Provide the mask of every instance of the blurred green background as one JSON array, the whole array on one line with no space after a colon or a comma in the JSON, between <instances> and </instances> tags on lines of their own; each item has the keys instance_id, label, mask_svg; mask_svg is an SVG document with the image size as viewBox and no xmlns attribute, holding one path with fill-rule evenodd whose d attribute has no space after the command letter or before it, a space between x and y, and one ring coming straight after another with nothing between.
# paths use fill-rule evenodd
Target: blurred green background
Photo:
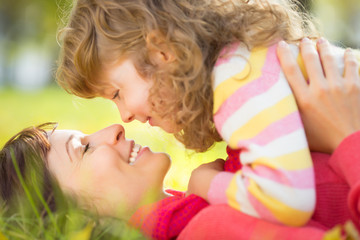
<instances>
[{"instance_id":1,"label":"blurred green background","mask_svg":"<svg viewBox=\"0 0 360 240\"><path fill-rule=\"evenodd\" d=\"M114 105L109 101L98 99L86 100L69 95L57 86L53 79L59 47L56 40L56 32L62 24L62 16L68 11L72 1L66 0L0 0L0 147L4 144L10 137L25 127L49 121L59 122L59 129L77 129L87 133L91 133L114 123L122 123ZM164 151L169 153L173 160L173 166L165 182L165 186L181 190L185 190L192 169L201 163L210 161L225 156L225 146L222 142L205 154L196 154L190 151L186 151L174 138L158 129L137 123L125 124L127 138L131 138L140 144L149 146L155 151ZM360 0L317 0L303 2L312 13L319 18L320 29L329 40L337 44L356 48L360 48Z\"/></svg>"}]
</instances>

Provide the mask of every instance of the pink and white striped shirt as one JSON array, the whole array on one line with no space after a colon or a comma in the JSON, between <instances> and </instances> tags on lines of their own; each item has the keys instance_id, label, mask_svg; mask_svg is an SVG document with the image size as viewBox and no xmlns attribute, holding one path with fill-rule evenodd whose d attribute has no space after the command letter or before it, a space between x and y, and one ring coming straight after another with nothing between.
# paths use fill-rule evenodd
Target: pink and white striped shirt
<instances>
[{"instance_id":1,"label":"pink and white striped shirt","mask_svg":"<svg viewBox=\"0 0 360 240\"><path fill-rule=\"evenodd\" d=\"M267 220L292 226L302 226L310 219L315 207L315 190L313 166L304 130L294 97L282 71L276 53L276 44L268 48L264 47L255 48L250 51L240 43L235 43L224 48L217 61L213 73L214 109L213 108L215 126L222 137L232 149L240 149L240 157L243 168L235 173L221 172L212 181L208 195L211 204L220 203L226 203L244 213Z\"/></svg>"}]
</instances>

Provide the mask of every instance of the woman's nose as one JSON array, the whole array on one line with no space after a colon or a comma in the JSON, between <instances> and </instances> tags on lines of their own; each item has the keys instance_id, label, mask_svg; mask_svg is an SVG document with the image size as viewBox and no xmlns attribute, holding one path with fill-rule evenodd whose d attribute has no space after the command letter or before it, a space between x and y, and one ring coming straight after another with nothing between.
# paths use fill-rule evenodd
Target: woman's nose
<instances>
[{"instance_id":1,"label":"woman's nose","mask_svg":"<svg viewBox=\"0 0 360 240\"><path fill-rule=\"evenodd\" d=\"M86 137L86 141L90 143L92 145L107 144L111 144L109 145L115 144L122 140L125 140L125 131L122 125L118 124L115 124L110 126L96 132Z\"/></svg>"}]
</instances>

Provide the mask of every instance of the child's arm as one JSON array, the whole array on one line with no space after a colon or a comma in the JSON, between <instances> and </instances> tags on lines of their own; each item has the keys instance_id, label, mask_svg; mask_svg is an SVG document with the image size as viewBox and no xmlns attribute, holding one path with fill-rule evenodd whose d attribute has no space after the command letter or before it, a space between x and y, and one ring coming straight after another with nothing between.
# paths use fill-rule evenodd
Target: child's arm
<instances>
[{"instance_id":1,"label":"child's arm","mask_svg":"<svg viewBox=\"0 0 360 240\"><path fill-rule=\"evenodd\" d=\"M244 47L233 45L225 52L224 57L217 61L214 71L214 120L217 130L232 149L242 149L240 157L243 168L234 174L223 172L216 175L212 180L208 194L209 203L226 203L240 211L256 217L293 226L301 226L309 220L315 207L315 193L313 167L304 131L294 97L281 70L276 54L276 45L269 48L254 49L251 53Z\"/></svg>"},{"instance_id":2,"label":"child's arm","mask_svg":"<svg viewBox=\"0 0 360 240\"><path fill-rule=\"evenodd\" d=\"M191 176L189 180L188 187L186 194L187 195L195 194L196 195L206 200L208 200L208 192L212 181L217 174L224 171L224 160L222 159L217 159L215 161L203 164L198 167L192 171Z\"/></svg>"}]
</instances>

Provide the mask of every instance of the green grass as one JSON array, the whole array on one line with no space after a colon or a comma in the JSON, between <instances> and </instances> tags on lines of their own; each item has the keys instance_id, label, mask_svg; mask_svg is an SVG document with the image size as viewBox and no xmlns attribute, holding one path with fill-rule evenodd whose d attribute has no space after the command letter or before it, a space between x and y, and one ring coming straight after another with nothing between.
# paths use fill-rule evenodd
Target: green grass
<instances>
[{"instance_id":1,"label":"green grass","mask_svg":"<svg viewBox=\"0 0 360 240\"><path fill-rule=\"evenodd\" d=\"M123 124L116 108L114 104L107 100L101 99L82 99L68 94L60 88L53 86L37 91L27 92L11 89L0 89L0 147L12 136L24 128L33 125L37 125L46 122L59 122L58 129L76 129L88 134L94 132L112 124L117 123ZM165 187L180 190L186 190L187 184L192 170L200 164L214 160L217 158L225 156L225 146L223 143L217 145L210 151L200 154L193 153L192 151L186 151L181 144L170 135L157 128L153 128L148 125L135 122L133 123L124 124L126 131L126 137L134 140L139 144L148 146L154 151L168 152L172 159L172 167L165 181Z\"/></svg>"}]
</instances>

